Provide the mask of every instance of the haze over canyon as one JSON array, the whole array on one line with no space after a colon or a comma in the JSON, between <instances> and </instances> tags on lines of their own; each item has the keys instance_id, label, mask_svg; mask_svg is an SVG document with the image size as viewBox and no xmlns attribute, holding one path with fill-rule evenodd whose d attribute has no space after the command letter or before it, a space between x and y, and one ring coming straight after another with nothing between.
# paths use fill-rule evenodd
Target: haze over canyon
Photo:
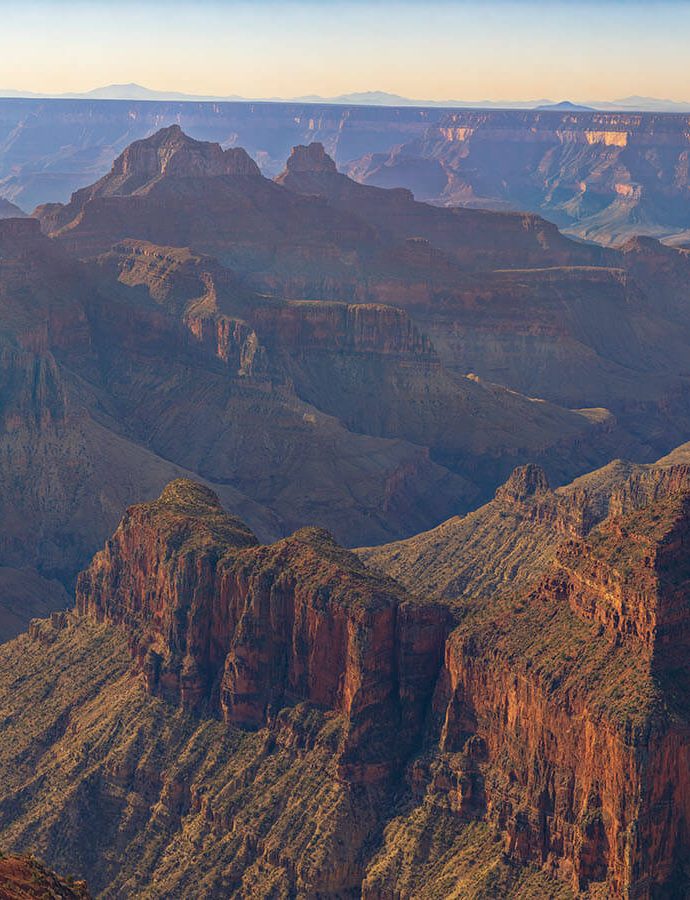
<instances>
[{"instance_id":1,"label":"haze over canyon","mask_svg":"<svg viewBox=\"0 0 690 900\"><path fill-rule=\"evenodd\" d=\"M68 200L71 192L106 172L112 160L129 142L149 135L163 124L176 123L199 138L246 149L269 178L278 174L293 144L320 141L342 171L361 183L411 189L418 199L446 205L533 211L544 215L575 236L613 245L632 235L648 234L681 245L689 243L687 157L690 114L582 111L575 109L507 110L465 110L335 105L319 103L240 103L0 99L0 197L29 212L39 203ZM3 203L0 216L9 214Z\"/></svg>"}]
</instances>

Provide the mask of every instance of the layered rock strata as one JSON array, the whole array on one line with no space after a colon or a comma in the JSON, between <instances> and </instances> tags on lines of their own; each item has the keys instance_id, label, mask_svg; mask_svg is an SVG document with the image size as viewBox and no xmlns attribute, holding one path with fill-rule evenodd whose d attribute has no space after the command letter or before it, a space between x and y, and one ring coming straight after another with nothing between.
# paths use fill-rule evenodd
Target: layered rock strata
<instances>
[{"instance_id":1,"label":"layered rock strata","mask_svg":"<svg viewBox=\"0 0 690 900\"><path fill-rule=\"evenodd\" d=\"M505 851L511 859L535 862L588 896L647 898L685 885L683 863L690 838L686 826L688 807L685 772L690 752L690 702L687 638L690 617L688 536L690 483L686 466L643 471L611 492L608 516L598 525L569 529L538 564L532 589L505 584L502 598L465 599L463 620L446 642L444 667L437 683L434 706L439 724L438 744L408 768L408 781L420 804L450 805L461 821L482 815L503 837ZM524 502L524 490L534 498L549 496L540 473L524 469L493 501ZM375 879L371 896L381 896Z\"/></svg>"},{"instance_id":2,"label":"layered rock strata","mask_svg":"<svg viewBox=\"0 0 690 900\"><path fill-rule=\"evenodd\" d=\"M523 531L564 523L543 572L492 594L448 605L432 598L411 599L393 582L372 574L322 531L306 529L272 546L261 546L243 524L225 514L209 490L184 481L172 483L156 502L130 509L116 533L78 581L77 602L81 617L123 630L148 691L199 715L218 715L231 727L268 729L288 747L310 739L286 726L283 710L304 704L336 717L342 727L331 747L335 776L346 785L384 785L404 774L407 794L402 809L390 808L397 830L386 830L362 884L366 897L384 897L397 888L390 864L400 840L424 843L431 820L412 838L408 810L438 808L458 835L472 822L482 822L501 838L505 858L520 866L537 865L581 895L644 899L685 884L682 859L690 838L684 772L690 759L690 679L685 652L689 619L687 554L690 484L682 467L640 472L610 495L608 513L598 525L568 511L588 507L576 489L570 500L554 501L543 472L530 465L518 470L493 501L497 509L524 504ZM642 478L652 499L644 504L637 482Z\"/></svg>"},{"instance_id":3,"label":"layered rock strata","mask_svg":"<svg viewBox=\"0 0 690 900\"><path fill-rule=\"evenodd\" d=\"M127 628L131 649L151 691L180 703L186 709L221 714L227 723L256 729L269 722L283 706L306 701L343 716L347 724L339 752L339 772L348 781L374 781L390 776L420 740L427 705L440 664L444 638L450 619L444 607L426 606L405 599L394 584L372 577L355 557L337 547L326 532L308 528L270 547L262 547L241 523L226 516L214 495L200 486L181 481L170 484L155 503L130 509L112 539L77 581L77 607L81 615Z\"/></svg>"}]
</instances>

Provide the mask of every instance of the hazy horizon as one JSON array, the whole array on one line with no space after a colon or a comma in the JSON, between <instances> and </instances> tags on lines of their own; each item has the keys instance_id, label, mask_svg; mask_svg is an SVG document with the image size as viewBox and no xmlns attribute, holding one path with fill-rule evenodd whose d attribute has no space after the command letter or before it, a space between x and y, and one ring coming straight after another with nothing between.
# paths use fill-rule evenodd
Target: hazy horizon
<instances>
[{"instance_id":1,"label":"hazy horizon","mask_svg":"<svg viewBox=\"0 0 690 900\"><path fill-rule=\"evenodd\" d=\"M201 101L242 100L247 102L308 100L312 102L348 99L352 97L375 98L380 105L386 97L408 101L428 102L437 106L443 103L456 104L464 100L473 106L480 105L483 101L492 106L500 106L502 101L513 107L522 105L526 108L533 108L536 103L548 103L599 104L598 109L607 109L617 102L644 100L681 105L690 103L686 98L673 99L666 97L654 97L643 95L629 95L625 97L600 97L578 98L547 96L524 97L510 96L498 98L471 98L449 97L444 98L412 97L374 89L359 91L345 91L336 95L329 96L313 93L295 96L286 95L266 96L248 96L236 94L219 94L191 93L180 91L174 86L158 88L130 81L85 87L81 90L63 92L53 91L34 91L18 89L13 85L0 85L0 99L18 97L50 99L94 97L100 99L138 99L140 94L144 100L148 94L175 99L197 99Z\"/></svg>"},{"instance_id":2,"label":"hazy horizon","mask_svg":"<svg viewBox=\"0 0 690 900\"><path fill-rule=\"evenodd\" d=\"M320 95L326 97L365 91L383 91L431 101L569 100L579 102L646 96L686 102L690 97L690 78L685 61L686 36L690 27L690 4L678 0L649 3L615 0L574 2L527 2L508 0L421 3L416 0L335 3L304 0L223 3L215 0L134 3L76 0L66 3L30 0L19 7L0 0L7 11L3 26L5 45L0 63L0 88L47 94L86 91L103 85L135 82L156 90L223 96L235 94L251 98Z\"/></svg>"}]
</instances>

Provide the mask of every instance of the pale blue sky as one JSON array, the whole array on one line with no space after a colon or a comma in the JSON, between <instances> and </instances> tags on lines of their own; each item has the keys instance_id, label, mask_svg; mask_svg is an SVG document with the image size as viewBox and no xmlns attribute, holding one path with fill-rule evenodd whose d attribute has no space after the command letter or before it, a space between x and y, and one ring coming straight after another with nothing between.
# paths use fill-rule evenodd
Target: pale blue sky
<instances>
[{"instance_id":1,"label":"pale blue sky","mask_svg":"<svg viewBox=\"0 0 690 900\"><path fill-rule=\"evenodd\" d=\"M258 0L251 2L128 0L23 0L0 0L2 51L0 55L0 87L47 92L80 91L105 84L135 81L152 88L210 94L239 94L250 97L291 96L314 93L325 95L367 90L383 90L423 99L613 99L636 94L690 101L690 1L642 2L635 0L525 2L521 0L428 2L376 0L277 2Z\"/></svg>"}]
</instances>

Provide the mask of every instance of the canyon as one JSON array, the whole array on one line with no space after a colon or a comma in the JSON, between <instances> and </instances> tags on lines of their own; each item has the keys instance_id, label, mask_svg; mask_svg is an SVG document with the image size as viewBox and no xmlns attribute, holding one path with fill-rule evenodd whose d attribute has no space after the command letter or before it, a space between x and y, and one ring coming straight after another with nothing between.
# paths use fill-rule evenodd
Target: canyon
<instances>
[{"instance_id":1,"label":"canyon","mask_svg":"<svg viewBox=\"0 0 690 900\"><path fill-rule=\"evenodd\" d=\"M163 122L171 104L0 100L0 186L19 202L37 166L43 191L52 167L34 156L5 178L2 167L40 134L85 168L55 171L55 193L28 215L0 216L0 715L0 880L25 896L128 897L466 898L655 900L688 892L690 693L690 487L690 251L629 230L639 222L660 237L684 203L683 142L675 117L566 111L467 111L293 107L290 130L281 130L282 104L180 104L179 116L203 141ZM567 200L570 180L598 172L602 229L612 191L629 206L592 244L572 236L592 226L585 202ZM644 191L619 192L610 178L626 179L644 156L649 163ZM109 129L97 153L70 150L75 126L87 144ZM421 171L431 192L392 183ZM541 215L563 203L558 225ZM491 183L476 168L479 158L495 173Z\"/></svg>"},{"instance_id":2,"label":"canyon","mask_svg":"<svg viewBox=\"0 0 690 900\"><path fill-rule=\"evenodd\" d=\"M381 542L414 534L485 501L518 462L541 463L558 483L621 454L649 462L679 442L689 419L683 370L687 253L652 243L624 256L574 243L540 217L437 208L416 202L408 193L361 186L338 173L322 146L296 147L277 181L266 179L244 151L193 140L174 126L128 148L100 182L76 192L69 205L44 205L37 217L0 221L0 294L3 299L3 524L0 559L5 575L9 636L27 622L15 612L39 583L44 602L60 608L78 572L115 524L124 505L155 494L173 478L191 474L206 481L266 541L311 524L328 528L346 545ZM524 314L559 351L560 380L546 365L535 370L533 346L521 345L511 378L493 368L493 355L484 348L485 371L477 373L460 330L475 327L477 285L499 283L513 308L528 282L565 283L564 302L572 304L579 341L552 331L551 292ZM514 310L509 325L495 320L504 307L490 296L483 328L498 334L525 327ZM563 350L593 375L575 395ZM590 309L599 323L599 370L592 365L591 334ZM604 298L610 308L611 338L602 329ZM515 269L525 258L538 268Z\"/></svg>"},{"instance_id":3,"label":"canyon","mask_svg":"<svg viewBox=\"0 0 690 900\"><path fill-rule=\"evenodd\" d=\"M342 171L365 184L412 190L418 199L445 205L521 210L538 213L580 237L611 244L642 233L682 244L690 242L688 207L688 115L679 113L613 112L562 109L540 110L461 109L267 102L187 102L0 98L0 195L28 212L41 203L67 200L73 191L107 173L111 160L132 142L146 137L165 125L177 124L202 139L221 143L225 147L244 147L270 178L278 174L292 146L320 141Z\"/></svg>"},{"instance_id":4,"label":"canyon","mask_svg":"<svg viewBox=\"0 0 690 900\"><path fill-rule=\"evenodd\" d=\"M345 171L365 183L388 187L408 187L420 198L443 204L502 209L522 209L540 213L576 236L606 244L620 244L631 236L648 235L684 244L689 238L687 215L688 189L688 115L621 112L510 110L500 111L463 110L450 112L429 127L428 132L386 152L372 152L345 165Z\"/></svg>"},{"instance_id":5,"label":"canyon","mask_svg":"<svg viewBox=\"0 0 690 900\"><path fill-rule=\"evenodd\" d=\"M472 503L518 454L549 456L561 467L565 436L570 434L573 466L581 465L576 449L581 433L601 441L603 457L616 432L605 418L533 403L510 392L446 372L429 342L402 310L375 304L266 302L211 259L185 251L137 242L121 243L90 266L75 260L42 234L33 218L0 222L0 294L2 298L3 393L1 558L9 629L20 628L33 613L22 599L35 593L59 608L77 573L117 521L122 506L160 490L172 478L193 472L213 482L225 501L267 539L312 523L332 528L342 540L380 539L417 531ZM434 460L431 446L448 455L448 465ZM447 424L442 409L455 409L456 423ZM424 404L430 392L439 399L434 407ZM517 431L524 435L523 450L514 442Z\"/></svg>"},{"instance_id":6,"label":"canyon","mask_svg":"<svg viewBox=\"0 0 690 900\"><path fill-rule=\"evenodd\" d=\"M72 253L91 260L126 238L167 246L184 246L214 257L258 293L281 298L387 304L404 309L433 343L443 367L461 376L470 375L567 408L609 410L639 444L635 449L618 441L619 453L632 456L654 458L684 440L688 430L686 347L688 334L688 251L666 247L651 238L635 238L616 251L566 239L551 223L534 215L465 209L443 209L415 201L409 192L360 185L339 173L321 145L296 146L283 172L271 182L244 158L242 174L203 175L221 151L216 145L191 140L175 125L131 147L102 180L75 193L69 204L51 204L36 210L44 230ZM172 152L188 168L168 171L162 161Z\"/></svg>"},{"instance_id":7,"label":"canyon","mask_svg":"<svg viewBox=\"0 0 690 900\"><path fill-rule=\"evenodd\" d=\"M32 622L28 633L0 647L0 698L11 713L0 747L3 770L11 774L2 789L3 841L20 853L30 842L55 868L78 868L98 895L183 896L193 883L202 896L272 896L279 883L286 895L390 896L680 897L687 884L684 857L687 798L683 780L687 742L687 540L690 509L690 468L663 462L653 466L611 465L553 493L543 470L533 464L517 469L479 516L484 524L455 537L484 576L470 585L438 591L438 577L417 566L410 587L388 576L386 550L347 552L322 529L308 528L266 546L205 487L181 478L168 484L156 501L129 507L117 529L78 580L76 609ZM514 581L506 577L518 544L541 551ZM392 546L393 571L405 547Z\"/></svg>"}]
</instances>

